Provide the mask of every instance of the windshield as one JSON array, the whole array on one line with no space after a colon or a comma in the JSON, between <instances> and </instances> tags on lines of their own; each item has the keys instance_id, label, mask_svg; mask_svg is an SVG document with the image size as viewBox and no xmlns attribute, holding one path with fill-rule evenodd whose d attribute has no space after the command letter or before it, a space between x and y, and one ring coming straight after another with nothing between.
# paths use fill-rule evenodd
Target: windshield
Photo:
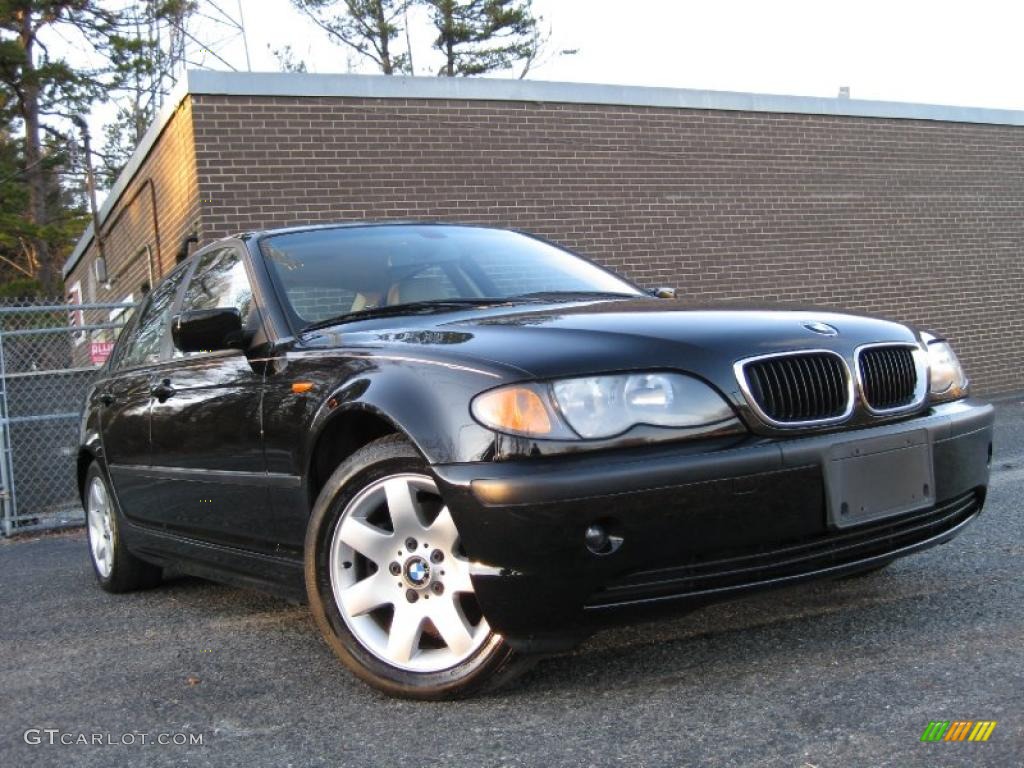
<instances>
[{"instance_id":1,"label":"windshield","mask_svg":"<svg viewBox=\"0 0 1024 768\"><path fill-rule=\"evenodd\" d=\"M580 257L531 237L506 230L440 225L388 225L315 230L270 236L261 242L262 251L299 325L305 326L334 317L386 307L448 301L452 305L471 300L503 300L531 294L553 298L563 294L590 294L643 295L634 286Z\"/></svg>"}]
</instances>

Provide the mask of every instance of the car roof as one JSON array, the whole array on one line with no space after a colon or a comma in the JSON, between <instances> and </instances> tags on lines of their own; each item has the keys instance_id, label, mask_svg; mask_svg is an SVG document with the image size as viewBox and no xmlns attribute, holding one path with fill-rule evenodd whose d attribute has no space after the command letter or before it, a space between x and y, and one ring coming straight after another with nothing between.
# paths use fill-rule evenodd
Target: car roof
<instances>
[{"instance_id":1,"label":"car roof","mask_svg":"<svg viewBox=\"0 0 1024 768\"><path fill-rule=\"evenodd\" d=\"M236 234L222 239L248 239L261 238L269 236L330 229L393 226L443 226L469 228L480 228L510 231L518 231L507 227L483 224L465 223L440 220L405 220L374 220L342 221L330 223L302 225L248 231Z\"/></svg>"}]
</instances>

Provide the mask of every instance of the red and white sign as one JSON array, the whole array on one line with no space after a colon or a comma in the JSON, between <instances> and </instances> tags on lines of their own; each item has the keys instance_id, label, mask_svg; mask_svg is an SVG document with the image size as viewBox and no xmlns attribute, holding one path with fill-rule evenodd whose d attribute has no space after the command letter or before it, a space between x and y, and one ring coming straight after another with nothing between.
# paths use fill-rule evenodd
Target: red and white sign
<instances>
[{"instance_id":1,"label":"red and white sign","mask_svg":"<svg viewBox=\"0 0 1024 768\"><path fill-rule=\"evenodd\" d=\"M105 363L109 356L114 346L114 342L94 342L90 342L90 358L93 365L101 365Z\"/></svg>"}]
</instances>

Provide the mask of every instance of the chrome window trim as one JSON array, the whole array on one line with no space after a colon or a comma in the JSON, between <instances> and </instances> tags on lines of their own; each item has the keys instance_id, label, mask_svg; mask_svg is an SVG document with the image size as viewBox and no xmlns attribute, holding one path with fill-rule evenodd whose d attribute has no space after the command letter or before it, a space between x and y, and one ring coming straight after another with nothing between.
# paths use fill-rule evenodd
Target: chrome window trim
<instances>
[{"instance_id":1,"label":"chrome window trim","mask_svg":"<svg viewBox=\"0 0 1024 768\"><path fill-rule=\"evenodd\" d=\"M918 409L924 404L928 394L930 375L927 351L915 342L875 342L861 345L854 350L854 367L859 400L866 411L875 416L889 416L912 412ZM886 409L877 409L872 407L868 401L866 396L861 365L861 353L869 348L896 347L908 348L912 350L917 376L917 381L913 400L910 404Z\"/></svg>"},{"instance_id":2,"label":"chrome window trim","mask_svg":"<svg viewBox=\"0 0 1024 768\"><path fill-rule=\"evenodd\" d=\"M734 363L733 370L742 393L749 407L764 424L779 429L797 429L824 426L841 423L850 419L855 409L856 395L853 376L850 370L849 364L844 356L832 350L826 349L800 349L745 358ZM845 378L847 402L844 411L841 415L827 419L803 421L777 421L766 414L759 405L753 395L746 376L745 367L749 364L764 360L775 358L804 356L823 353L840 359Z\"/></svg>"}]
</instances>

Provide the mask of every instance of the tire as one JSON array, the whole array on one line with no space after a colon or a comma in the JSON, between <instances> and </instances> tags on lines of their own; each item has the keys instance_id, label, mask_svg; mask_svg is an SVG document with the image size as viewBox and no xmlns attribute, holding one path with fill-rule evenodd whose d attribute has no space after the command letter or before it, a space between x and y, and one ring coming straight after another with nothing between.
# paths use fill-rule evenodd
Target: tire
<instances>
[{"instance_id":1,"label":"tire","mask_svg":"<svg viewBox=\"0 0 1024 768\"><path fill-rule=\"evenodd\" d=\"M315 505L305 543L305 577L309 603L316 622L331 649L352 672L368 684L388 694L411 699L442 700L463 697L506 681L529 667L528 658L517 655L498 634L490 630L473 594L467 559L461 551L456 530L428 468L413 446L400 435L388 435L366 445L341 464L326 482Z\"/></svg>"},{"instance_id":2,"label":"tire","mask_svg":"<svg viewBox=\"0 0 1024 768\"><path fill-rule=\"evenodd\" d=\"M162 578L162 569L138 558L129 551L122 540L116 499L98 464L94 461L86 472L84 501L90 557L94 573L101 587L110 593L120 593L150 588L159 584Z\"/></svg>"}]
</instances>

